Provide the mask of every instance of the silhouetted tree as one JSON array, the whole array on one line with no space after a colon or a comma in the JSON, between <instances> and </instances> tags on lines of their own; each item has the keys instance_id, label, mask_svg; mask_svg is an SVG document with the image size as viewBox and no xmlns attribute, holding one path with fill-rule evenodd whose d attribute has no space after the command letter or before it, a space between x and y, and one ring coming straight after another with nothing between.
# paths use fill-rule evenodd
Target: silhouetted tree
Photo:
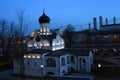
<instances>
[{"instance_id":1,"label":"silhouetted tree","mask_svg":"<svg viewBox=\"0 0 120 80\"><path fill-rule=\"evenodd\" d=\"M11 51L10 53L13 39L14 34L13 36L13 34L15 26L16 25L12 22L9 22L4 19L2 20L0 20L0 37L1 35L0 40L0 46L1 52L2 54L7 56L10 57L11 57L11 53L10 55Z\"/></svg>"},{"instance_id":2,"label":"silhouetted tree","mask_svg":"<svg viewBox=\"0 0 120 80\"><path fill-rule=\"evenodd\" d=\"M18 18L18 22L16 30L15 29L14 34L15 44L17 42L16 46L14 47L15 49L15 53L17 54L15 54L17 57L18 55L17 60L19 60L20 70L21 76L21 80L24 80L24 67L25 69L24 62L24 57L23 57L26 52L26 43L24 41L25 36L27 29L27 28L29 24L25 19L25 14L24 10L20 10L17 15L19 16L17 16Z\"/></svg>"},{"instance_id":3,"label":"silhouetted tree","mask_svg":"<svg viewBox=\"0 0 120 80\"><path fill-rule=\"evenodd\" d=\"M73 33L75 29L71 24L68 24L66 29L64 30L63 35L62 35L65 41L65 47L67 48L71 48L72 43L73 39Z\"/></svg>"}]
</instances>

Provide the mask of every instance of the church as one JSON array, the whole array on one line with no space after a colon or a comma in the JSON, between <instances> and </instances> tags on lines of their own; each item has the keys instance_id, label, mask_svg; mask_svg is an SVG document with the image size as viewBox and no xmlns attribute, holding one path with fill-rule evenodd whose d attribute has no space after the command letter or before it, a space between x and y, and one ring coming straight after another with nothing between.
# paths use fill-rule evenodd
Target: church
<instances>
[{"instance_id":1,"label":"church","mask_svg":"<svg viewBox=\"0 0 120 80\"><path fill-rule=\"evenodd\" d=\"M50 28L50 18L46 15L44 11L43 12L43 13L39 18L40 29L38 30L33 31L30 36L29 40L27 42L27 51L23 56L24 66L24 75L27 76L39 77L49 75L56 75L63 76L68 74L74 71L79 72L89 72L91 71L91 67L93 63L93 56L92 52L88 50L70 49L66 49L65 47L65 43L63 38L61 37L60 32L61 31L51 31ZM18 75L22 72L20 70L21 64L19 64L19 60L16 58L14 58L13 63L13 73Z\"/></svg>"}]
</instances>

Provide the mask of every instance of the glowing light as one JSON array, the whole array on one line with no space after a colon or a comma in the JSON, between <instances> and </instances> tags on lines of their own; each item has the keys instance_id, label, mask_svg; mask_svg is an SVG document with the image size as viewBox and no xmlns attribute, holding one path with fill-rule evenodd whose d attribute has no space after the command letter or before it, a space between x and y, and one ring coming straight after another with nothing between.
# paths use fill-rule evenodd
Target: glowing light
<instances>
[{"instance_id":1,"label":"glowing light","mask_svg":"<svg viewBox=\"0 0 120 80\"><path fill-rule=\"evenodd\" d=\"M43 65L41 63L40 67L43 68Z\"/></svg>"},{"instance_id":2,"label":"glowing light","mask_svg":"<svg viewBox=\"0 0 120 80\"><path fill-rule=\"evenodd\" d=\"M109 36L104 36L105 38L109 38Z\"/></svg>"},{"instance_id":3,"label":"glowing light","mask_svg":"<svg viewBox=\"0 0 120 80\"><path fill-rule=\"evenodd\" d=\"M24 59L25 58L28 56L24 55Z\"/></svg>"},{"instance_id":4,"label":"glowing light","mask_svg":"<svg viewBox=\"0 0 120 80\"><path fill-rule=\"evenodd\" d=\"M35 44L34 42L34 46L37 46L36 42Z\"/></svg>"},{"instance_id":5,"label":"glowing light","mask_svg":"<svg viewBox=\"0 0 120 80\"><path fill-rule=\"evenodd\" d=\"M55 48L52 48L53 51L55 51Z\"/></svg>"},{"instance_id":6,"label":"glowing light","mask_svg":"<svg viewBox=\"0 0 120 80\"><path fill-rule=\"evenodd\" d=\"M51 44L54 46L55 44L56 43Z\"/></svg>"},{"instance_id":7,"label":"glowing light","mask_svg":"<svg viewBox=\"0 0 120 80\"><path fill-rule=\"evenodd\" d=\"M37 58L40 58L40 56L37 56Z\"/></svg>"},{"instance_id":8,"label":"glowing light","mask_svg":"<svg viewBox=\"0 0 120 80\"><path fill-rule=\"evenodd\" d=\"M101 66L101 64L98 64L99 69Z\"/></svg>"},{"instance_id":9,"label":"glowing light","mask_svg":"<svg viewBox=\"0 0 120 80\"><path fill-rule=\"evenodd\" d=\"M38 49L38 47L35 48Z\"/></svg>"},{"instance_id":10,"label":"glowing light","mask_svg":"<svg viewBox=\"0 0 120 80\"><path fill-rule=\"evenodd\" d=\"M47 33L48 36L50 33Z\"/></svg>"},{"instance_id":11,"label":"glowing light","mask_svg":"<svg viewBox=\"0 0 120 80\"><path fill-rule=\"evenodd\" d=\"M32 47L33 45L32 44L28 44L28 47Z\"/></svg>"},{"instance_id":12,"label":"glowing light","mask_svg":"<svg viewBox=\"0 0 120 80\"><path fill-rule=\"evenodd\" d=\"M42 32L42 28L40 31Z\"/></svg>"},{"instance_id":13,"label":"glowing light","mask_svg":"<svg viewBox=\"0 0 120 80\"><path fill-rule=\"evenodd\" d=\"M118 36L114 35L113 38L116 39L117 37Z\"/></svg>"},{"instance_id":14,"label":"glowing light","mask_svg":"<svg viewBox=\"0 0 120 80\"><path fill-rule=\"evenodd\" d=\"M29 58L31 58L30 54L28 57Z\"/></svg>"},{"instance_id":15,"label":"glowing light","mask_svg":"<svg viewBox=\"0 0 120 80\"><path fill-rule=\"evenodd\" d=\"M32 58L35 58L35 56L32 56Z\"/></svg>"},{"instance_id":16,"label":"glowing light","mask_svg":"<svg viewBox=\"0 0 120 80\"><path fill-rule=\"evenodd\" d=\"M112 49L116 52L118 50L114 49Z\"/></svg>"},{"instance_id":17,"label":"glowing light","mask_svg":"<svg viewBox=\"0 0 120 80\"><path fill-rule=\"evenodd\" d=\"M46 32L46 29L44 29L44 32Z\"/></svg>"}]
</instances>

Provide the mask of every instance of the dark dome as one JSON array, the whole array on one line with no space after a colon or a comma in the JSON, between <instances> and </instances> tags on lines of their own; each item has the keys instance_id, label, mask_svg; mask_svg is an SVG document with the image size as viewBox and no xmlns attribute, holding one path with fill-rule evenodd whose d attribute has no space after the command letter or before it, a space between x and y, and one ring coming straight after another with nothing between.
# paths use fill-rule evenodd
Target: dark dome
<instances>
[{"instance_id":1,"label":"dark dome","mask_svg":"<svg viewBox=\"0 0 120 80\"><path fill-rule=\"evenodd\" d=\"M39 23L49 23L50 22L50 18L46 15L45 14L43 10L43 14L44 15L40 16L39 21Z\"/></svg>"}]
</instances>

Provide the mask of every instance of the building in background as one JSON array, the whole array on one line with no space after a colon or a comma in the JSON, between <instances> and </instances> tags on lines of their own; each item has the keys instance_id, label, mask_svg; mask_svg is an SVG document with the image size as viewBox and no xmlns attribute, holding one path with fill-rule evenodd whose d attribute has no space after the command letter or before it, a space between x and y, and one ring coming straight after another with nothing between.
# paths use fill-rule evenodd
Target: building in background
<instances>
[{"instance_id":1,"label":"building in background","mask_svg":"<svg viewBox=\"0 0 120 80\"><path fill-rule=\"evenodd\" d=\"M116 19L117 18L113 17L113 23L109 24L111 23L108 23L108 19L106 17L105 21L105 24L103 24L103 21L101 16L99 17L100 29L98 29L96 28L97 24L95 17L93 20L93 25L94 23L93 29L89 29L77 32L74 32L74 42L72 46L73 48L86 49L84 48L89 49L95 52L100 52L100 50L102 54L106 52L109 54L110 52L116 55L120 55L119 53L120 51L119 46L120 48L120 24L118 23L116 23Z\"/></svg>"}]
</instances>

